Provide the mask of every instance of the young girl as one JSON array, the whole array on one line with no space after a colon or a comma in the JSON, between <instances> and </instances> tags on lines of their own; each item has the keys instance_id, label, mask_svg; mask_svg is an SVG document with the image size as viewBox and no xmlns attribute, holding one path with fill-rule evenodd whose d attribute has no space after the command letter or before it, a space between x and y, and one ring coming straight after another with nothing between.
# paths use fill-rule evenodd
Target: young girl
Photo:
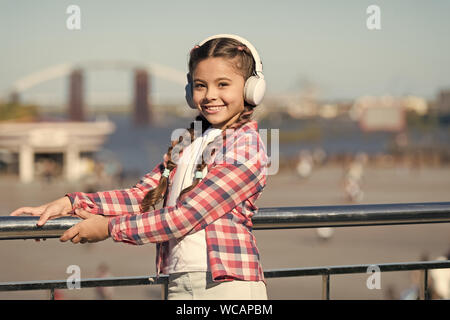
<instances>
[{"instance_id":1,"label":"young girl","mask_svg":"<svg viewBox=\"0 0 450 320\"><path fill-rule=\"evenodd\" d=\"M40 207L16 209L11 215L27 213L41 216L37 225L43 225L48 219L70 214L75 214L85 220L68 229L59 240L80 243L101 241L110 237L114 240L136 245L157 243L156 273L169 274L169 299L267 299L265 280L255 239L252 233L252 217L257 211L255 204L265 186L268 161L264 146L257 131L257 123L252 120L253 109L261 102L265 88L261 61L255 49L246 39L233 35L216 35L206 39L192 49L190 53L186 98L190 107L198 109L199 114L186 132L171 142L162 162L130 189L90 193L75 192L53 202ZM154 208L162 199L163 203L160 209Z\"/></svg>"}]
</instances>

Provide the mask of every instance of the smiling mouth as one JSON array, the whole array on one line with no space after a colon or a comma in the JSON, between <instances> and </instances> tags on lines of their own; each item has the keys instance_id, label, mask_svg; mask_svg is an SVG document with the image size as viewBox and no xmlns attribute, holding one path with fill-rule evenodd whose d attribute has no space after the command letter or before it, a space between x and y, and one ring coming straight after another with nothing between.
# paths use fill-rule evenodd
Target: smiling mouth
<instances>
[{"instance_id":1,"label":"smiling mouth","mask_svg":"<svg viewBox=\"0 0 450 320\"><path fill-rule=\"evenodd\" d=\"M209 106L203 105L202 108L208 111L218 111L225 107L225 105Z\"/></svg>"}]
</instances>

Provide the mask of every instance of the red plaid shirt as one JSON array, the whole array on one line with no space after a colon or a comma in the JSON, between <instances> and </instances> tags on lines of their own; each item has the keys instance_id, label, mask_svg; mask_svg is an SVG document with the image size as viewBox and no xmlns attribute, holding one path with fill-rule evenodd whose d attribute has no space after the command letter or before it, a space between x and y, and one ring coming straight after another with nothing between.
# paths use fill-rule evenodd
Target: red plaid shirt
<instances>
[{"instance_id":1,"label":"red plaid shirt","mask_svg":"<svg viewBox=\"0 0 450 320\"><path fill-rule=\"evenodd\" d=\"M144 176L135 186L129 189L90 193L75 192L67 195L71 200L74 208L83 208L90 212L107 216L112 216L109 221L109 231L113 240L138 245L149 243L157 243L157 255L156 259L157 273L166 272L168 253L168 239L179 238L205 228L208 258L213 278L216 282L236 279L254 281L265 280L255 239L252 233L252 217L258 210L255 204L266 184L267 167L268 161L264 145L257 131L257 122L252 120L233 132L231 139L227 136L226 144L216 150L213 161L208 166L208 173L195 188L177 199L176 205L140 213L140 203L147 192L158 185L164 167L161 162L149 173ZM176 168L170 173L169 180L172 181Z\"/></svg>"}]
</instances>

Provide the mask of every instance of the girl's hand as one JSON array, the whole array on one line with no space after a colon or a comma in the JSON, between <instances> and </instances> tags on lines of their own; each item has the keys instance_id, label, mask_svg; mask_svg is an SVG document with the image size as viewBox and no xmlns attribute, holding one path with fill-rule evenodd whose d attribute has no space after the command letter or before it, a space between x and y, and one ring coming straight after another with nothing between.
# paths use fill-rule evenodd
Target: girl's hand
<instances>
[{"instance_id":1,"label":"girl's hand","mask_svg":"<svg viewBox=\"0 0 450 320\"><path fill-rule=\"evenodd\" d=\"M14 211L9 215L13 216L17 216L26 214L34 216L41 216L37 223L37 226L41 226L45 224L47 220L68 215L72 209L72 205L70 199L66 196L49 203L36 207L22 207Z\"/></svg>"},{"instance_id":2,"label":"girl's hand","mask_svg":"<svg viewBox=\"0 0 450 320\"><path fill-rule=\"evenodd\" d=\"M10 214L10 216L28 215L37 216L41 216L37 223L37 226L40 227L44 225L47 220L69 215L69 212L72 211L72 205L70 200L66 195L64 197L43 205L36 207L22 207L17 209ZM36 243L40 241L40 239L35 239ZM42 240L46 240L45 238Z\"/></svg>"},{"instance_id":3,"label":"girl's hand","mask_svg":"<svg viewBox=\"0 0 450 320\"><path fill-rule=\"evenodd\" d=\"M70 240L74 243L84 243L89 242L89 243L101 241L107 239L109 235L108 225L109 219L101 215L96 215L88 212L82 209L76 209L75 212L77 216L83 218L85 220L77 224L64 232L64 234L60 237L60 241L63 242Z\"/></svg>"}]
</instances>

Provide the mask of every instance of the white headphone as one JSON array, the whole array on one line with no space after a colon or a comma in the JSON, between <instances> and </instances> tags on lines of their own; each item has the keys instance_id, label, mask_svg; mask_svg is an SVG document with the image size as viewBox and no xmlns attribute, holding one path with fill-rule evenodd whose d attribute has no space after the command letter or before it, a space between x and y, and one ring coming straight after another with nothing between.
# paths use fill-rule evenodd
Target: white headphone
<instances>
[{"instance_id":1,"label":"white headphone","mask_svg":"<svg viewBox=\"0 0 450 320\"><path fill-rule=\"evenodd\" d=\"M248 103L252 105L256 106L260 104L264 96L266 88L266 83L264 79L262 62L260 58L258 53L255 48L250 42L243 38L239 36L230 34L217 34L219 35L210 36L198 44L201 46L208 41L213 39L220 38L229 38L234 39L240 42L248 47L252 54L252 56L255 62L255 70L256 74L248 78L245 83L244 90L244 100ZM197 108L193 101L192 92L192 86L191 77L189 73L187 75L187 80L188 82L185 88L185 94L186 100L188 104L191 108L195 109Z\"/></svg>"}]
</instances>

